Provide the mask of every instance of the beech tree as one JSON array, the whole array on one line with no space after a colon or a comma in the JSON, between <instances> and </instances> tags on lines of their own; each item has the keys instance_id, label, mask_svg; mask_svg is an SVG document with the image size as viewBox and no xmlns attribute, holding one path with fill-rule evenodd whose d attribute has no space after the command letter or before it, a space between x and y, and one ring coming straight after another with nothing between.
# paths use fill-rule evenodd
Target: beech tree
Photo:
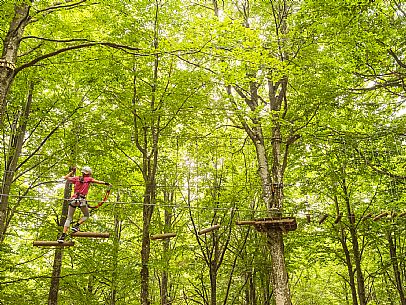
<instances>
[{"instance_id":1,"label":"beech tree","mask_svg":"<svg viewBox=\"0 0 406 305\"><path fill-rule=\"evenodd\" d=\"M0 223L1 227L0 304L39 303L48 297L50 304L273 304L374 304L405 303L404 148L404 4L398 1L290 1L286 0L258 1L110 1L8 1L1 4L0 35L2 39L0 69L2 180ZM55 240L59 227L63 198L67 198L61 179L71 164L92 166L96 177L113 184L111 198L93 213L83 230L114 233L114 239L76 239L74 247L57 250L32 247L32 240ZM237 226L235 220L295 217L299 228L285 235L280 229L263 234L248 226ZM101 200L105 189L94 186L88 196L89 203ZM176 232L170 240L151 241L151 235ZM215 224L221 226L204 236L198 232Z\"/></svg>"}]
</instances>

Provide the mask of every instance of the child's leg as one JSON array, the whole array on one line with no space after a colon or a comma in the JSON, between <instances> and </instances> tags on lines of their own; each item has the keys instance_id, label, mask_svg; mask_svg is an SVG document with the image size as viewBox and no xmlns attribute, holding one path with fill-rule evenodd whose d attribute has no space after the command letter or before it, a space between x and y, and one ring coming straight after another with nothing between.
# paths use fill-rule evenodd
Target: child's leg
<instances>
[{"instance_id":1,"label":"child's leg","mask_svg":"<svg viewBox=\"0 0 406 305\"><path fill-rule=\"evenodd\" d=\"M76 207L75 207L70 204L69 203L68 209L68 213L67 218L64 225L63 232L64 233L66 233L68 230L73 219L73 217L75 210Z\"/></svg>"},{"instance_id":2,"label":"child's leg","mask_svg":"<svg viewBox=\"0 0 406 305\"><path fill-rule=\"evenodd\" d=\"M85 222L89 217L90 216L89 211L87 204L85 205L83 205L80 207L83 214L82 218L80 219L78 223L81 224Z\"/></svg>"}]
</instances>

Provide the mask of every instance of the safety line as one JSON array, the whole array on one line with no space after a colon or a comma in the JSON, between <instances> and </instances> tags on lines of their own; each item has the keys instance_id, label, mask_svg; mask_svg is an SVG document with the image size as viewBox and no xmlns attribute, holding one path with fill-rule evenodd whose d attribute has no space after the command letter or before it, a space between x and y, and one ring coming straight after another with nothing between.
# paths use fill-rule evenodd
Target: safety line
<instances>
[{"instance_id":1,"label":"safety line","mask_svg":"<svg viewBox=\"0 0 406 305\"><path fill-rule=\"evenodd\" d=\"M195 206L176 204L165 204L157 203L145 204L142 202L109 201L108 201L104 204L109 203L114 206L116 204L126 204L140 206L154 206L157 208L171 208L183 210L202 210L221 211L240 212L244 213L264 214L268 216L269 210L256 209L252 208L224 207ZM329 219L335 219L337 215L324 212L317 211L313 210L315 211L309 213L305 211L293 212L288 212L284 213L284 217L296 217L300 219L306 219L309 215L312 219L312 222L319 221L318 217L319 218L326 214ZM11 197L16 197L34 199L51 199L59 201L62 200L70 200L68 199L63 199L56 197L44 197L28 196L8 195ZM31 214L36 215L39 217L50 216L45 213L24 210L15 211L16 214ZM386 216L381 218L388 218L392 219L399 218L398 216L391 217L389 211ZM365 214L357 215L357 220L367 215L367 213L363 213ZM405 211L390 211L395 213L398 215ZM348 214L341 214L342 218L348 217ZM99 202L99 200L89 200L89 202ZM230 204L233 202L220 202L221 205L225 203ZM375 217L371 214L368 218L372 219ZM376 212L377 215L383 211L381 210L380 212ZM402 218L405 216L401 216ZM353 216L354 214L350 215Z\"/></svg>"}]
</instances>

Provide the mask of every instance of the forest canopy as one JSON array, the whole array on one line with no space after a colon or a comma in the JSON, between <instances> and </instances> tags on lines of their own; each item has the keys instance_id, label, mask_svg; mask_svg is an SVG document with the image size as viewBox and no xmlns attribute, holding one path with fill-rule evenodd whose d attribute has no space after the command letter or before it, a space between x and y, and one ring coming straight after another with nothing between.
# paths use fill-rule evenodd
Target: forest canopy
<instances>
[{"instance_id":1,"label":"forest canopy","mask_svg":"<svg viewBox=\"0 0 406 305\"><path fill-rule=\"evenodd\" d=\"M398 0L336 0L234 0L149 0L61 0L0 0L0 119L1 139L0 178L0 304L161 304L328 305L406 304L405 290L406 274L406 153L405 148L406 4ZM63 229L77 189L66 176L81 176L85 165L91 168L93 180L86 199L91 216L82 224L85 208L76 208L71 226L80 221L80 232L76 236L69 231L65 241L56 241Z\"/></svg>"}]
</instances>

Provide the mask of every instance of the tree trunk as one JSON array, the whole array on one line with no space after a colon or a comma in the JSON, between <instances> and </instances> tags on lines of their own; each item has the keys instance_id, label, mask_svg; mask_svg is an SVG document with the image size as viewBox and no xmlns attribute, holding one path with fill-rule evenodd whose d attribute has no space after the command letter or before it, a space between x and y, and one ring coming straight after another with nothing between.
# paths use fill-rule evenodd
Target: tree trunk
<instances>
[{"instance_id":1,"label":"tree trunk","mask_svg":"<svg viewBox=\"0 0 406 305\"><path fill-rule=\"evenodd\" d=\"M143 210L143 222L142 239L141 262L141 305L150 305L149 288L149 266L148 268L150 253L150 224L153 211L153 207L155 194L155 187L149 183L146 186L144 195Z\"/></svg>"},{"instance_id":2,"label":"tree trunk","mask_svg":"<svg viewBox=\"0 0 406 305\"><path fill-rule=\"evenodd\" d=\"M161 280L160 292L161 300L161 305L168 305L169 303L168 292L169 274L167 271L168 270L164 270L161 275L162 279ZM169 239L164 241L164 246L165 248L165 244L169 244Z\"/></svg>"},{"instance_id":3,"label":"tree trunk","mask_svg":"<svg viewBox=\"0 0 406 305\"><path fill-rule=\"evenodd\" d=\"M144 179L145 187L143 206L143 222L142 239L141 262L141 305L150 305L149 288L149 267L148 267L150 255L150 224L154 209L156 196L156 174L158 162L158 145L160 125L160 116L156 114L157 104L156 98L158 81L159 59L159 53L154 55L153 72L153 78L151 86L151 98L149 108L151 115L149 122L140 129L138 125L138 115L134 106L134 124L136 135L136 141L137 147L143 156L142 174ZM154 39L153 44L155 49L158 49L158 29L159 3L157 0L154 5L156 6L154 25ZM137 101L136 91L136 83L134 79L134 89L133 104ZM143 135L141 144L138 134L142 130L141 134Z\"/></svg>"},{"instance_id":4,"label":"tree trunk","mask_svg":"<svg viewBox=\"0 0 406 305\"><path fill-rule=\"evenodd\" d=\"M256 305L256 290L254 278L254 275L251 269L249 271L245 273L247 286L246 289L246 304L249 305Z\"/></svg>"},{"instance_id":5,"label":"tree trunk","mask_svg":"<svg viewBox=\"0 0 406 305\"><path fill-rule=\"evenodd\" d=\"M286 141L285 151L282 154L282 143L281 120L283 120L287 110L287 93L288 77L282 74L277 81L272 76L272 72L270 70L267 83L268 89L268 103L263 103L264 109L269 105L272 123L271 138L271 149L272 159L270 164L261 122L261 116L257 114L260 103L265 100L260 97L258 89L261 86L255 81L250 81L248 90L244 91L238 86L233 87L251 111L249 115L251 122L242 116L238 117L243 127L255 146L257 158L258 169L258 173L261 180L262 192L262 196L265 204L271 217L280 217L282 214L284 196L283 191L284 172L286 168L288 152L288 146L293 143L294 139L298 139L294 135ZM291 299L288 282L288 277L285 263L283 238L281 229L272 230L267 233L268 243L271 256L271 267L274 297L277 305L291 305ZM278 58L280 62L286 61L288 57L284 49L284 36L288 31L287 23L288 11L291 6L284 0L274 4L272 0L271 8L273 12L275 27L275 34L278 44ZM244 9L244 26L249 27L249 11ZM252 71L247 67L246 76L251 79L256 77L256 71ZM230 85L227 89L232 100ZM285 105L285 111L282 113L282 105ZM232 99L237 110L239 108Z\"/></svg>"},{"instance_id":6,"label":"tree trunk","mask_svg":"<svg viewBox=\"0 0 406 305\"><path fill-rule=\"evenodd\" d=\"M275 301L277 305L291 305L290 295L287 272L284 257L284 246L283 242L282 231L276 230L272 230L267 233L268 241L269 246L272 257L272 279L274 295Z\"/></svg>"},{"instance_id":7,"label":"tree trunk","mask_svg":"<svg viewBox=\"0 0 406 305\"><path fill-rule=\"evenodd\" d=\"M114 228L113 251L113 268L111 282L111 291L110 296L109 305L114 305L116 304L117 294L117 278L118 274L117 270L118 266L118 261L119 245L121 237L121 228L122 230L121 223L122 223L117 212L114 215ZM121 201L120 200L120 196L118 194L117 198L117 202Z\"/></svg>"},{"instance_id":8,"label":"tree trunk","mask_svg":"<svg viewBox=\"0 0 406 305\"><path fill-rule=\"evenodd\" d=\"M268 82L270 105L272 113L272 117L273 125L271 137L272 157L272 177L268 170L268 175L272 179L263 180L263 184L271 180L272 183L270 192L263 198L268 200L268 206L269 212L272 217L277 217L282 214L284 197L283 188L284 172L286 165L288 147L285 148L285 157L282 159L282 138L280 120L282 103L286 98L286 92L288 80L284 77L274 85L270 80ZM267 235L270 250L272 262L271 262L273 289L275 301L277 305L291 305L291 298L289 289L288 278L284 255L284 246L282 230L270 230ZM267 158L266 153L262 158ZM279 93L277 91L279 86Z\"/></svg>"},{"instance_id":9,"label":"tree trunk","mask_svg":"<svg viewBox=\"0 0 406 305\"><path fill-rule=\"evenodd\" d=\"M283 190L284 172L286 168L289 145L296 139L296 135L292 135L286 142L284 153L282 151L282 141L281 122L286 114L287 108L287 92L288 78L285 74L275 80L270 70L267 83L268 89L268 103L263 103L264 109L269 105L272 123L271 138L271 149L272 159L270 163L261 123L262 119L258 112L260 104L266 99L260 97L258 89L260 85L255 81L250 81L248 90L242 90L238 85L232 86L250 110L249 119L239 116L241 124L255 146L257 158L258 172L261 182L263 200L271 217L280 217L282 213L284 195ZM271 256L271 267L274 299L277 305L291 305L291 299L288 282L288 277L285 263L282 230L276 229L266 233ZM287 20L288 14L291 7L285 0L274 4L271 0L275 26L275 34L278 44L278 59L281 63L287 60L289 56L285 53L284 44L284 35L288 33ZM247 67L246 76L250 79L256 78L256 72ZM249 28L249 12L245 11L244 15L245 21L244 25ZM227 90L231 100L237 110L239 109L232 97L230 85ZM282 113L282 105L286 107Z\"/></svg>"},{"instance_id":10,"label":"tree trunk","mask_svg":"<svg viewBox=\"0 0 406 305\"><path fill-rule=\"evenodd\" d=\"M215 260L211 262L210 273L210 285L211 289L210 294L210 304L212 305L216 305L217 303L217 270L218 270L216 261Z\"/></svg>"},{"instance_id":11,"label":"tree trunk","mask_svg":"<svg viewBox=\"0 0 406 305\"><path fill-rule=\"evenodd\" d=\"M345 257L345 260L349 277L349 281L351 292L352 300L352 304L354 305L358 305L358 301L356 284L355 279L354 272L352 264L350 252L347 245L344 229L342 224L340 222L340 242L342 246Z\"/></svg>"},{"instance_id":12,"label":"tree trunk","mask_svg":"<svg viewBox=\"0 0 406 305\"><path fill-rule=\"evenodd\" d=\"M394 273L396 285L396 287L398 291L400 299L400 304L402 305L406 305L406 302L402 280L401 273L399 269L399 265L397 257L396 245L394 241L394 236L393 238L392 232L388 232L387 237L389 248L392 266Z\"/></svg>"},{"instance_id":13,"label":"tree trunk","mask_svg":"<svg viewBox=\"0 0 406 305\"><path fill-rule=\"evenodd\" d=\"M360 304L361 305L365 305L367 304L365 288L364 275L363 277L361 262L361 253L359 247L358 239L356 231L354 224L350 225L350 233L353 246L354 259L356 268L357 285L358 289L358 293Z\"/></svg>"},{"instance_id":14,"label":"tree trunk","mask_svg":"<svg viewBox=\"0 0 406 305\"><path fill-rule=\"evenodd\" d=\"M352 212L350 203L350 199L345 178L343 181L343 188L348 218L349 220L349 228L351 239L353 251L354 259L356 270L357 283L358 291L359 305L366 305L367 303L364 278L362 271L361 261L362 259L362 255L360 250L354 216Z\"/></svg>"},{"instance_id":15,"label":"tree trunk","mask_svg":"<svg viewBox=\"0 0 406 305\"><path fill-rule=\"evenodd\" d=\"M170 239L164 240L162 245L163 249L164 269L162 272L161 277L160 293L161 295L161 305L170 305L169 294L169 274L168 269L169 271L170 253ZM172 225L172 213L169 207L165 209L164 215L165 223L164 228L165 226L164 232L170 232ZM169 193L165 188L164 195L164 202L168 204L173 204L173 195L174 195L173 191Z\"/></svg>"},{"instance_id":16,"label":"tree trunk","mask_svg":"<svg viewBox=\"0 0 406 305\"><path fill-rule=\"evenodd\" d=\"M56 247L54 257L53 268L49 293L48 298L48 305L58 305L58 296L60 277L62 265L63 251L63 247ZM71 195L72 184L66 181L64 191L64 200L62 208L61 218L59 224L59 226L63 227L65 221L67 216L68 208L68 200Z\"/></svg>"},{"instance_id":17,"label":"tree trunk","mask_svg":"<svg viewBox=\"0 0 406 305\"><path fill-rule=\"evenodd\" d=\"M56 247L54 256L53 269L52 273L51 282L48 298L48 305L57 305L58 303L58 299L59 283L61 271L62 262L63 254L63 247Z\"/></svg>"},{"instance_id":18,"label":"tree trunk","mask_svg":"<svg viewBox=\"0 0 406 305\"><path fill-rule=\"evenodd\" d=\"M258 159L259 173L261 178L263 193L263 198L271 217L281 217L283 210L283 205L284 195L283 191L284 173L287 162L289 139L286 143L285 151L282 154L282 142L281 119L283 119L287 109L287 96L288 76L282 76L275 82L270 74L268 80L268 97L271 115L272 124L271 137L271 150L272 158L270 171L264 136L260 122L262 118L258 117L252 122L257 125L252 128L255 137L251 137L255 145ZM271 263L273 290L276 305L291 305L291 298L289 289L288 278L284 255L284 246L282 230L272 230L267 233L268 244L271 256ZM279 29L274 33L278 39L279 55L279 61L284 62L288 57L284 50L282 35L287 35L287 19L289 6L286 1L282 1L281 5L273 6L275 22ZM254 82L250 82L250 100L246 100L247 104L255 107L255 110L259 104L258 84ZM285 112L281 112L283 103L285 104ZM272 70L268 73L272 74Z\"/></svg>"},{"instance_id":19,"label":"tree trunk","mask_svg":"<svg viewBox=\"0 0 406 305\"><path fill-rule=\"evenodd\" d=\"M342 246L345 257L345 262L347 267L349 279L350 289L351 289L352 303L354 305L358 305L357 289L356 286L353 267L352 264L350 252L348 248L348 247L345 234L345 230L343 225L340 221L340 234L339 239ZM334 199L335 204L337 213L337 215L340 215L340 213L337 196L335 196Z\"/></svg>"},{"instance_id":20,"label":"tree trunk","mask_svg":"<svg viewBox=\"0 0 406 305\"><path fill-rule=\"evenodd\" d=\"M13 18L11 21L9 29L3 42L3 50L0 61L0 129L2 129L3 123L3 119L7 103L7 96L11 85L14 79L14 71L17 60L18 51L25 28L30 21L29 13L31 6L31 1L24 1L15 6L15 10Z\"/></svg>"},{"instance_id":21,"label":"tree trunk","mask_svg":"<svg viewBox=\"0 0 406 305\"><path fill-rule=\"evenodd\" d=\"M30 114L33 95L33 84L31 84L29 90L28 98L21 115L18 115L15 121L15 133L11 135L10 143L9 145L5 169L2 180L0 199L0 243L4 242L5 235L7 228L7 223L9 199L11 188L21 153L24 141L28 120Z\"/></svg>"},{"instance_id":22,"label":"tree trunk","mask_svg":"<svg viewBox=\"0 0 406 305\"><path fill-rule=\"evenodd\" d=\"M260 118L258 117L252 117L251 119L254 126L250 127L248 123L241 118L241 122L245 130L254 144L256 149L258 169L258 173L261 180L262 192L262 196L271 217L280 217L282 213L284 193L283 195L283 187L284 171L286 167L288 148L287 144L282 159L282 140L280 120L280 112L282 103L286 97L287 79L286 77L275 84L269 80L268 82L270 106L271 107L273 124L272 133L272 171L270 171L267 151ZM271 258L271 268L275 301L277 305L291 305L291 300L288 283L288 279L286 267L284 259L284 248L282 231L278 230L273 230L267 235ZM237 88L234 88L240 96L243 97L249 107L255 112L258 105L258 94L257 90L258 86L255 82L251 82L250 87L250 96L248 97ZM230 96L231 95L230 88L228 88Z\"/></svg>"}]
</instances>

